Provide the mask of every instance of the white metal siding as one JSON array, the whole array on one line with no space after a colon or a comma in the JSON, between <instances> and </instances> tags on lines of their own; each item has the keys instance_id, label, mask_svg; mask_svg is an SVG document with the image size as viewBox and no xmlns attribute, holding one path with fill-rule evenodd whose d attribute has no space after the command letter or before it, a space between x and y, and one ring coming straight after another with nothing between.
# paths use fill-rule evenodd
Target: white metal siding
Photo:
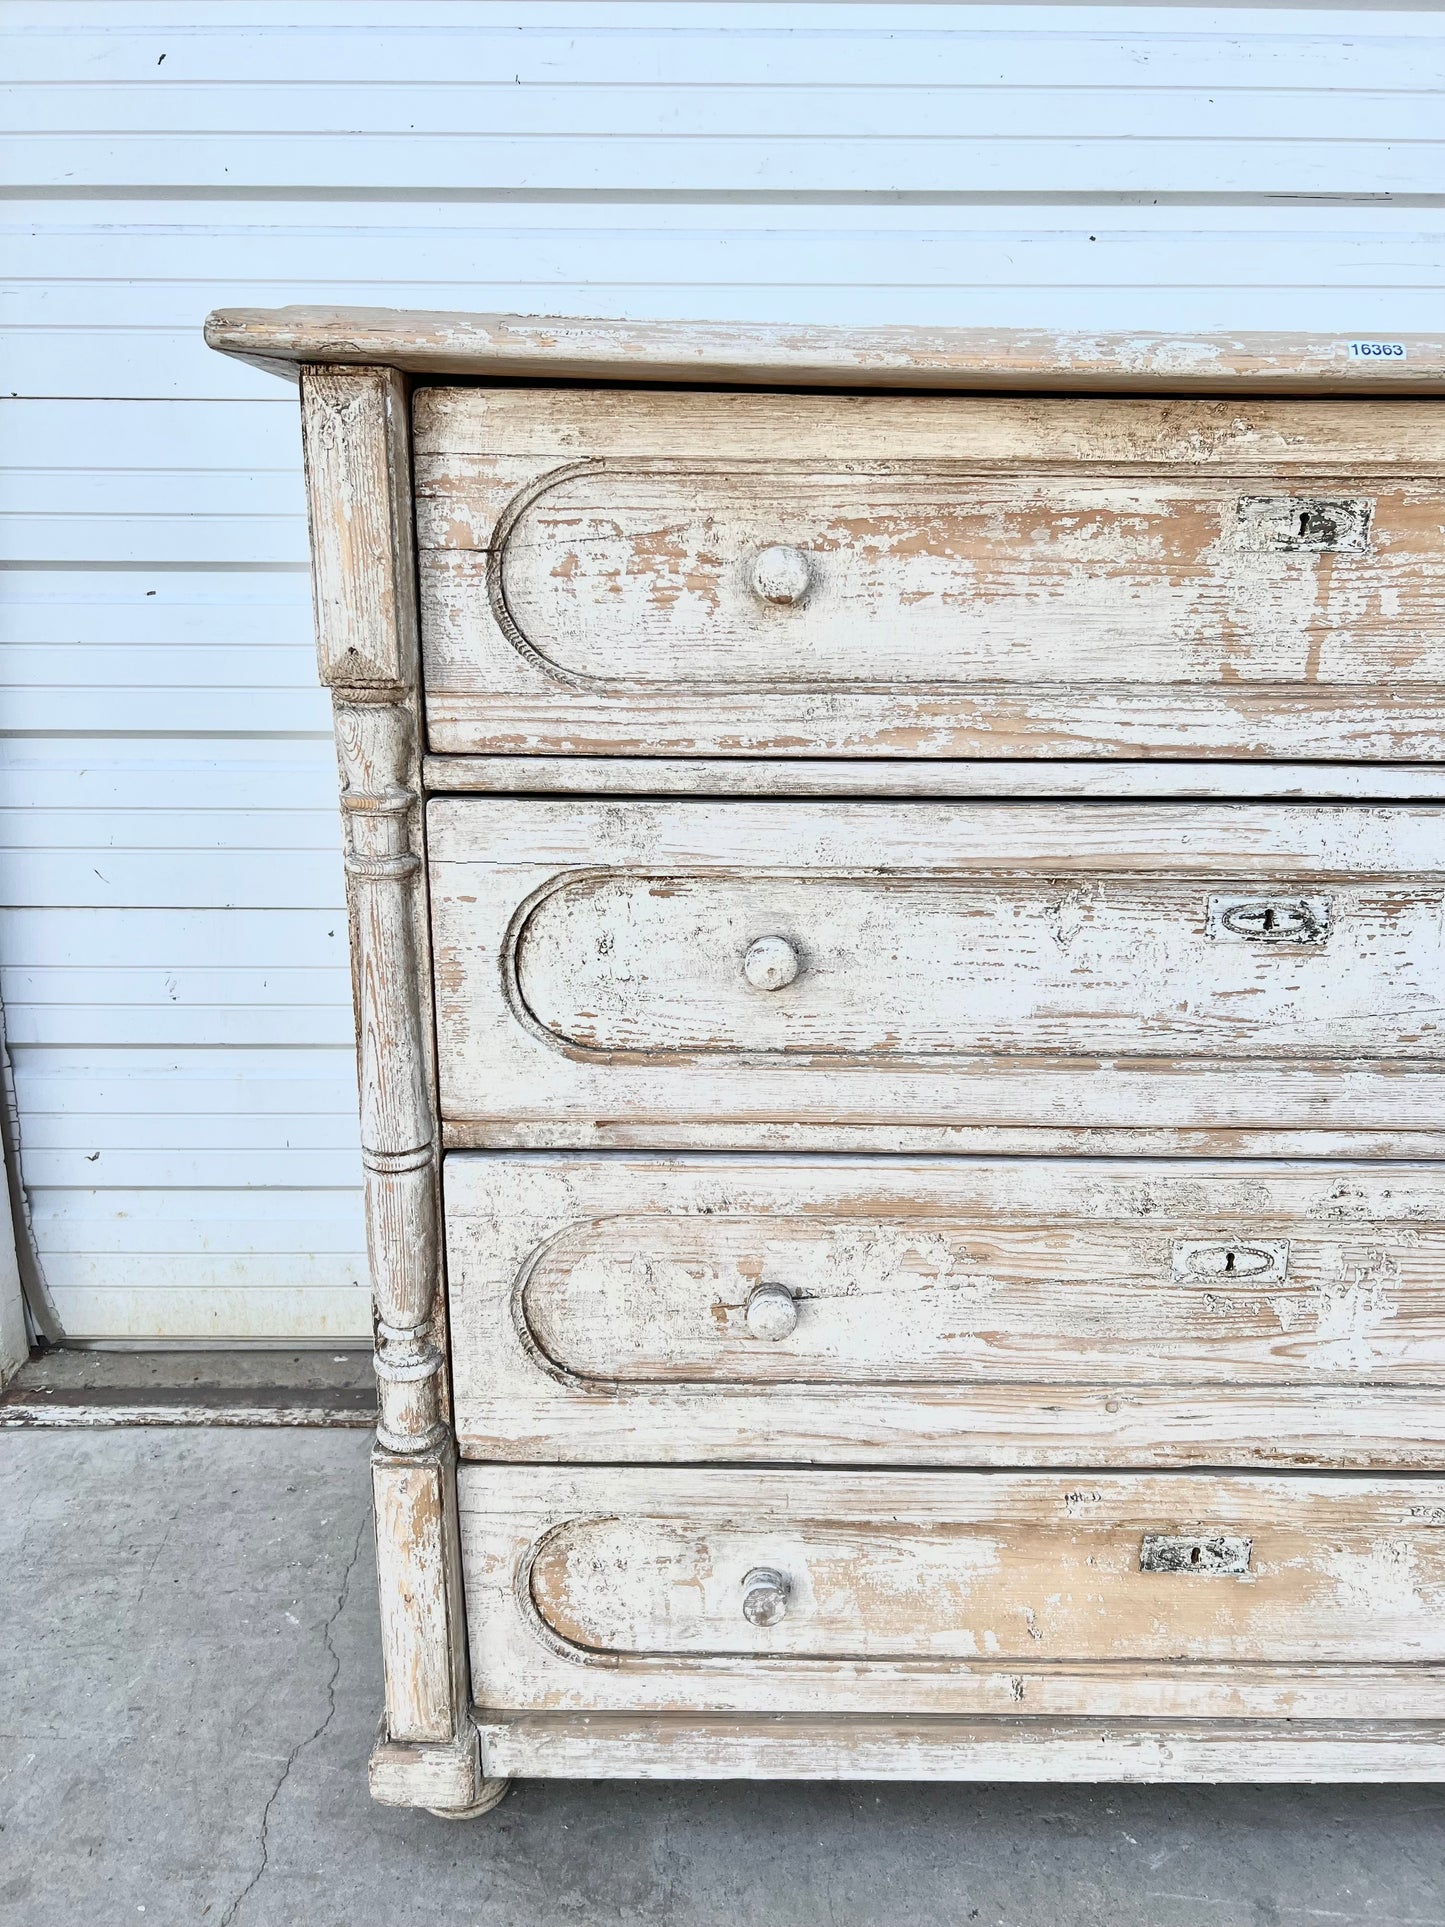
<instances>
[{"instance_id":1,"label":"white metal siding","mask_svg":"<svg viewBox=\"0 0 1445 1927\"><path fill-rule=\"evenodd\" d=\"M312 662L294 392L203 347L199 323L211 306L302 301L657 316L1161 329L1296 328L1376 335L1439 327L1445 202L1445 16L1426 10L865 4L489 4L457 0L58 0L5 8L3 391L9 423L0 493L9 742L3 776L4 992L25 1114L26 1172L55 1299L71 1332L86 1335L337 1336L367 1329L333 767Z\"/></svg>"}]
</instances>

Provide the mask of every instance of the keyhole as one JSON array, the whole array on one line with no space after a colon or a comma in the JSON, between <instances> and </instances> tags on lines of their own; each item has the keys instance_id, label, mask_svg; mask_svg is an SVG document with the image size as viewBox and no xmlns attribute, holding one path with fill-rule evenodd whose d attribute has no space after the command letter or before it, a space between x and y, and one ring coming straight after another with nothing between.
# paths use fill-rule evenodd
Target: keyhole
<instances>
[{"instance_id":1,"label":"keyhole","mask_svg":"<svg viewBox=\"0 0 1445 1927\"><path fill-rule=\"evenodd\" d=\"M1236 1263L1236 1253L1232 1250L1228 1250L1225 1255L1223 1269L1226 1274L1234 1271Z\"/></svg>"},{"instance_id":2,"label":"keyhole","mask_svg":"<svg viewBox=\"0 0 1445 1927\"><path fill-rule=\"evenodd\" d=\"M1197 1567L1201 1562L1202 1555L1200 1546L1191 1547L1190 1560L1191 1565Z\"/></svg>"}]
</instances>

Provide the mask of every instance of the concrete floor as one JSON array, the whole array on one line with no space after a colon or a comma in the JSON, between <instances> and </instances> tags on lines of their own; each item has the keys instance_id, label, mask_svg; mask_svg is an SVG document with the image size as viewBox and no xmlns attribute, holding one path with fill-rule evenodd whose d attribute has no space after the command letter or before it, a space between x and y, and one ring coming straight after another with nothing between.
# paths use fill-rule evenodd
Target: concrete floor
<instances>
[{"instance_id":1,"label":"concrete floor","mask_svg":"<svg viewBox=\"0 0 1445 1927\"><path fill-rule=\"evenodd\" d=\"M666 1927L1091 1927L1398 1927L1445 1923L1445 1788L1277 1789L525 1784L485 1821L458 1824L371 1806L363 1772L376 1716L378 1663L363 1436L351 1431L125 1430L0 1432L0 1511L8 1557L0 1568L6 1663L0 1722L0 1924L10 1927L562 1927L562 1923L666 1923Z\"/></svg>"}]
</instances>

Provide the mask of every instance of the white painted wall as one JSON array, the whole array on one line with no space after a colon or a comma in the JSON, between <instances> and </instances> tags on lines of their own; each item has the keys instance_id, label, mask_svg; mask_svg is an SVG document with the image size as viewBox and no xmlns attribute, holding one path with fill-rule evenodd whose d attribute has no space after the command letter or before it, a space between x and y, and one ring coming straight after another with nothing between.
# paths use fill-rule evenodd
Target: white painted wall
<instances>
[{"instance_id":1,"label":"white painted wall","mask_svg":"<svg viewBox=\"0 0 1445 1927\"><path fill-rule=\"evenodd\" d=\"M75 1335L333 1337L367 1330L333 767L312 665L294 392L202 347L200 320L216 304L321 301L604 314L1168 329L1295 327L1371 336L1439 327L1445 264L1445 15L1429 9L702 3L698 0L10 0L3 18L4 444L0 521L8 742L1 779L3 988L25 1117L26 1173L55 1301Z\"/></svg>"}]
</instances>

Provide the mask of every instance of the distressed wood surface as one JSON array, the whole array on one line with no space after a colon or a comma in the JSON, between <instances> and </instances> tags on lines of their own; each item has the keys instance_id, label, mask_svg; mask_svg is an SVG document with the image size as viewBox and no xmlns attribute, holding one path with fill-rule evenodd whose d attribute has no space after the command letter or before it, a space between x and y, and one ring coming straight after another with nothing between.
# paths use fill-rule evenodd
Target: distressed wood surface
<instances>
[{"instance_id":1,"label":"distressed wood surface","mask_svg":"<svg viewBox=\"0 0 1445 1927\"><path fill-rule=\"evenodd\" d=\"M435 751L687 753L921 757L1038 755L1435 758L1445 713L1440 528L1445 419L1432 403L1177 402L432 390L416 398L418 521L430 744ZM786 555L799 580L781 597L754 579L759 555Z\"/></svg>"},{"instance_id":2,"label":"distressed wood surface","mask_svg":"<svg viewBox=\"0 0 1445 1927\"><path fill-rule=\"evenodd\" d=\"M518 1002L550 1037L588 1053L717 1057L760 1054L869 1062L981 1056L1352 1059L1433 1063L1440 1058L1442 876L1370 886L1331 881L1327 895L1305 896L1210 878L1205 898L1196 879L1093 878L1061 893L1054 881L761 875L746 877L591 876L563 883L535 906L517 940L514 963ZM1315 917L1320 937L1275 943L1212 927L1210 908L1224 902L1243 918ZM786 946L789 975L778 983L739 965L753 942Z\"/></svg>"},{"instance_id":3,"label":"distressed wood surface","mask_svg":"<svg viewBox=\"0 0 1445 1927\"><path fill-rule=\"evenodd\" d=\"M1434 809L1201 805L605 803L437 798L430 805L442 1109L450 1145L628 1145L920 1150L1105 1150L1408 1155L1445 1147L1445 1086L1433 1033L1442 985L1442 816ZM794 983L770 993L745 980L743 957L756 939L785 936L803 963ZM1318 941L1250 941L1250 919L1311 920Z\"/></svg>"},{"instance_id":4,"label":"distressed wood surface","mask_svg":"<svg viewBox=\"0 0 1445 1927\"><path fill-rule=\"evenodd\" d=\"M301 390L320 670L332 690L343 821L356 1030L365 1213L374 1313L379 1412L372 1466L385 1697L384 1730L371 1759L372 1782L380 1800L469 1807L481 1792L471 1720L455 1489L455 1450L446 1403L444 1302L440 1295L439 1182L418 723L419 673L411 531L409 420L404 379L393 369L304 370Z\"/></svg>"},{"instance_id":5,"label":"distressed wood surface","mask_svg":"<svg viewBox=\"0 0 1445 1927\"><path fill-rule=\"evenodd\" d=\"M486 1771L543 1778L884 1780L1170 1784L1187 1783L1438 1783L1445 1779L1445 1728L1438 1722L1195 1721L1173 1726L1147 1721L980 1719L796 1716L663 1716L527 1714L484 1716L480 1730Z\"/></svg>"},{"instance_id":6,"label":"distressed wood surface","mask_svg":"<svg viewBox=\"0 0 1445 1927\"><path fill-rule=\"evenodd\" d=\"M907 327L836 328L735 322L637 321L364 308L296 306L269 310L240 307L214 311L204 326L209 346L287 372L297 364L385 364L422 374L463 377L740 383L856 388L1073 388L1115 391L1404 394L1437 392L1445 381L1445 337L1417 334L1404 338L1405 358L1353 360L1347 339L1326 335L1249 332L1231 335L1172 335Z\"/></svg>"},{"instance_id":7,"label":"distressed wood surface","mask_svg":"<svg viewBox=\"0 0 1445 1927\"><path fill-rule=\"evenodd\" d=\"M1391 1164L1339 1166L1021 1160L581 1156L451 1154L444 1163L456 1424L464 1457L499 1460L953 1464L1269 1465L1435 1468L1445 1461L1445 1169ZM767 1281L796 1295L797 1327L780 1340L759 1341L747 1322L750 1294Z\"/></svg>"},{"instance_id":8,"label":"distressed wood surface","mask_svg":"<svg viewBox=\"0 0 1445 1927\"><path fill-rule=\"evenodd\" d=\"M525 755L431 755L423 759L426 789L436 793L728 796L885 797L1022 799L1088 797L1114 801L1132 799L1445 800L1445 763L1375 766L1301 762L1264 765L1175 761L1144 763L1070 760L917 761Z\"/></svg>"},{"instance_id":9,"label":"distressed wood surface","mask_svg":"<svg viewBox=\"0 0 1445 1927\"><path fill-rule=\"evenodd\" d=\"M324 367L304 376L322 673L334 684L346 820L382 1418L375 1470L389 1713L371 1768L379 1799L475 1810L507 1770L1170 1777L1444 1777L1445 1465L1445 1178L1415 1157L1445 1152L1442 812L1405 799L1439 793L1445 576L1438 559L1445 435L1434 406L426 390L415 409L421 624L414 609L409 459L401 376ZM437 1141L550 1149L445 1160L456 1439L443 1403ZM420 625L431 788L551 787L569 800L436 796L421 824ZM798 1157L796 1145L839 1150L1081 1151L1087 1159ZM640 781L683 797L785 793L754 754L796 759L795 801L627 801ZM560 1147L633 1144L651 1155L573 1157ZM1190 1161L1102 1160L1143 1147Z\"/></svg>"},{"instance_id":10,"label":"distressed wood surface","mask_svg":"<svg viewBox=\"0 0 1445 1927\"><path fill-rule=\"evenodd\" d=\"M409 401L405 379L391 368L347 369L306 368L302 379L302 419L312 563L312 579L320 678L325 685L372 685L410 690L417 675Z\"/></svg>"},{"instance_id":11,"label":"distressed wood surface","mask_svg":"<svg viewBox=\"0 0 1445 1927\"><path fill-rule=\"evenodd\" d=\"M458 1479L478 1704L522 1711L1020 1714L1153 1718L1439 1718L1445 1714L1445 1479L1167 1474L772 1471L462 1466ZM1246 1543L1243 1572L1142 1570L1145 1539L1159 1534L1206 1544L1224 1535ZM780 1572L789 1587L787 1610L775 1624L752 1624L741 1610L746 1575L763 1566Z\"/></svg>"}]
</instances>

